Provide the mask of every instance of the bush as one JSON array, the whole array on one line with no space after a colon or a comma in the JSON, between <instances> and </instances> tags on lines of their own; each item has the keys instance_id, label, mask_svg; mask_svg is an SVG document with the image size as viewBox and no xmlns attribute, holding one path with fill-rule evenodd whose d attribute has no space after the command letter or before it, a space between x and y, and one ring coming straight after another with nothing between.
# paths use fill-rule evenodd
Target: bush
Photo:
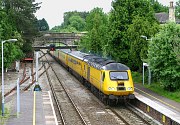
<instances>
[{"instance_id":1,"label":"bush","mask_svg":"<svg viewBox=\"0 0 180 125\"><path fill-rule=\"evenodd\" d=\"M150 42L148 51L148 55L149 63L155 77L161 81L165 89L169 91L173 91L177 90L180 86L179 82L180 76L180 70L179 55L179 51L176 50L180 50L180 46L176 46L180 43L180 27L179 27L174 23L169 23L163 27L157 35L153 38L152 42Z\"/></svg>"}]
</instances>

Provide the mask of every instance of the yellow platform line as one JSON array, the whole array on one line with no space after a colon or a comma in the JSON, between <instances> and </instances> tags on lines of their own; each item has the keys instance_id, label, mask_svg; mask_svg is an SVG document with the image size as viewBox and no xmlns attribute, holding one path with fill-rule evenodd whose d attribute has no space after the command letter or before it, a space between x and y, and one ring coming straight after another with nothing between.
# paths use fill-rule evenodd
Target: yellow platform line
<instances>
[{"instance_id":1,"label":"yellow platform line","mask_svg":"<svg viewBox=\"0 0 180 125\"><path fill-rule=\"evenodd\" d=\"M34 96L33 109L33 125L37 124L35 123L36 119L36 91L34 91Z\"/></svg>"},{"instance_id":2,"label":"yellow platform line","mask_svg":"<svg viewBox=\"0 0 180 125\"><path fill-rule=\"evenodd\" d=\"M168 106L174 109L178 110L180 110L175 107L157 98L139 89L135 87L135 89L136 89L151 97L155 99Z\"/></svg>"}]
</instances>

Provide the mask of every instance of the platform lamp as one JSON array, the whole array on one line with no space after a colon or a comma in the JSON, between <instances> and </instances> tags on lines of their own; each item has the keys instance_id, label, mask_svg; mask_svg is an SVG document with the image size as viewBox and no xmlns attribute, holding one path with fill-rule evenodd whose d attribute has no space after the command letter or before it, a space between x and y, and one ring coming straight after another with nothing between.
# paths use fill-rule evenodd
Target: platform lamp
<instances>
[{"instance_id":1,"label":"platform lamp","mask_svg":"<svg viewBox=\"0 0 180 125\"><path fill-rule=\"evenodd\" d=\"M150 86L151 82L151 71L149 65L147 63L143 63L143 86L144 84L144 68L145 66L148 67L148 83ZM150 40L148 41L152 42L152 38L148 39L147 36L141 35L141 37L145 39L146 41Z\"/></svg>"},{"instance_id":2,"label":"platform lamp","mask_svg":"<svg viewBox=\"0 0 180 125\"><path fill-rule=\"evenodd\" d=\"M38 66L39 68L38 63L39 53L40 49L35 49L36 57L36 79L35 84L34 91L41 91L42 90L38 82Z\"/></svg>"},{"instance_id":3,"label":"platform lamp","mask_svg":"<svg viewBox=\"0 0 180 125\"><path fill-rule=\"evenodd\" d=\"M4 64L3 55L4 57L3 52L3 44L6 42L15 42L18 40L16 39L7 39L9 40L4 40L0 43L2 43L2 116L4 116L4 110L5 112L4 107Z\"/></svg>"}]
</instances>

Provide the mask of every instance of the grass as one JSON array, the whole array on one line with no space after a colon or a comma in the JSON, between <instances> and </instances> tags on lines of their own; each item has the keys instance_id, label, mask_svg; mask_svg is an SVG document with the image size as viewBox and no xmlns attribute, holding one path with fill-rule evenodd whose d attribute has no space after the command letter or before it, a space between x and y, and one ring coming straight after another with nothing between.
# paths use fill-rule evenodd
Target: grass
<instances>
[{"instance_id":1,"label":"grass","mask_svg":"<svg viewBox=\"0 0 180 125\"><path fill-rule=\"evenodd\" d=\"M180 102L180 89L174 92L170 92L163 89L163 86L159 83L153 83L152 81L151 85L147 85L145 84L144 87L145 87L160 95L175 101L178 102ZM143 83L142 82L142 74L137 72L132 72L132 75L134 83L139 84ZM147 76L145 76L145 83L147 83L148 83L147 80Z\"/></svg>"},{"instance_id":2,"label":"grass","mask_svg":"<svg viewBox=\"0 0 180 125\"><path fill-rule=\"evenodd\" d=\"M5 108L5 116L2 116L1 113L2 115L2 111L0 111L0 121L0 125L4 125L7 120L10 116L10 112L9 109Z\"/></svg>"},{"instance_id":3,"label":"grass","mask_svg":"<svg viewBox=\"0 0 180 125\"><path fill-rule=\"evenodd\" d=\"M149 89L158 94L170 99L176 101L176 102L180 102L180 90L178 90L174 92L170 92L163 89L162 85L161 85L158 83L154 83L151 85L145 85L145 87Z\"/></svg>"}]
</instances>

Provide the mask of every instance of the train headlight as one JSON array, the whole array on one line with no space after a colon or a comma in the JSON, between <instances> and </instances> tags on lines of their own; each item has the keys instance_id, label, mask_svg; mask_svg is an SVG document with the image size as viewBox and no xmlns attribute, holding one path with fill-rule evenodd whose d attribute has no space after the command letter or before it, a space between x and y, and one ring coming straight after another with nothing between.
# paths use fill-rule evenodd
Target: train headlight
<instances>
[{"instance_id":1,"label":"train headlight","mask_svg":"<svg viewBox=\"0 0 180 125\"><path fill-rule=\"evenodd\" d=\"M113 87L109 87L108 90L115 90L115 88Z\"/></svg>"},{"instance_id":2,"label":"train headlight","mask_svg":"<svg viewBox=\"0 0 180 125\"><path fill-rule=\"evenodd\" d=\"M132 90L132 87L128 87L127 90Z\"/></svg>"},{"instance_id":3,"label":"train headlight","mask_svg":"<svg viewBox=\"0 0 180 125\"><path fill-rule=\"evenodd\" d=\"M111 86L110 88L109 86L108 90L112 90Z\"/></svg>"}]
</instances>

